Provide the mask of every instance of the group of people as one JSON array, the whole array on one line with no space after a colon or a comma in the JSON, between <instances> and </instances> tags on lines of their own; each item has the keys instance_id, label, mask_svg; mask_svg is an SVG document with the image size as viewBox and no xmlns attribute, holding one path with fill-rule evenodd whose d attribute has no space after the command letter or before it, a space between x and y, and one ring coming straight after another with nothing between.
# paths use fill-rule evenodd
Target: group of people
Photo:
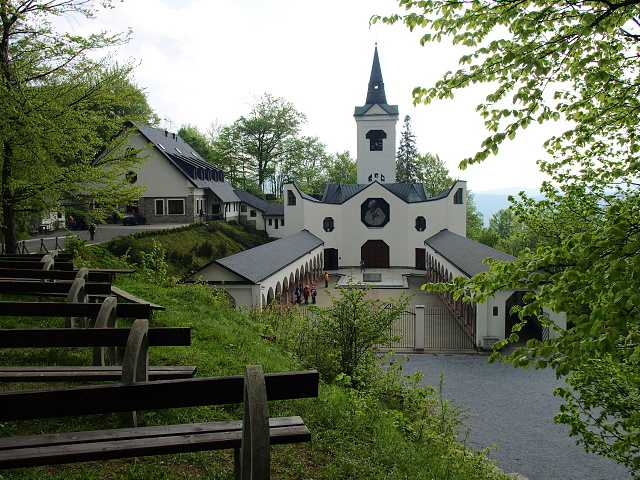
<instances>
[{"instance_id":1,"label":"group of people","mask_svg":"<svg viewBox=\"0 0 640 480\"><path fill-rule=\"evenodd\" d=\"M312 304L316 304L316 300L317 292L315 286L304 286L300 285L295 289L296 303L301 304L304 298L304 304L309 304L309 298L311 296ZM325 288L328 288L329 284L329 275L326 271L323 276L325 283Z\"/></svg>"},{"instance_id":2,"label":"group of people","mask_svg":"<svg viewBox=\"0 0 640 480\"><path fill-rule=\"evenodd\" d=\"M302 303L302 298L304 298L304 304L309 304L309 297L313 298L312 299L312 304L316 304L316 300L317 292L316 288L314 286L308 287L310 286L304 286L304 289L301 285L296 288L295 292L296 298L296 303L298 304Z\"/></svg>"}]
</instances>

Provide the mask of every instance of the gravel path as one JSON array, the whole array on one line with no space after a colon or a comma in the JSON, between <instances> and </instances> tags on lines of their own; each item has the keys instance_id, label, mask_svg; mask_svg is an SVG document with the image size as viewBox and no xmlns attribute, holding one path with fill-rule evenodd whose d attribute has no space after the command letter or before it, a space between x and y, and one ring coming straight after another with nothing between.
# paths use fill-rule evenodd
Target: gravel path
<instances>
[{"instance_id":1,"label":"gravel path","mask_svg":"<svg viewBox=\"0 0 640 480\"><path fill-rule=\"evenodd\" d=\"M585 453L568 434L567 426L553 424L553 417L562 401L553 395L553 389L564 382L556 379L552 370L526 370L500 364L488 364L486 356L466 355L409 354L410 361L404 363L404 373L423 372L426 384L438 385L440 371L445 374L444 398L455 399L454 406L469 408L466 424L471 430L468 443L475 448L484 448L495 444L499 447L489 455L505 473L519 473L531 480L626 480L632 478L625 469L614 462L599 456Z\"/></svg>"}]
</instances>

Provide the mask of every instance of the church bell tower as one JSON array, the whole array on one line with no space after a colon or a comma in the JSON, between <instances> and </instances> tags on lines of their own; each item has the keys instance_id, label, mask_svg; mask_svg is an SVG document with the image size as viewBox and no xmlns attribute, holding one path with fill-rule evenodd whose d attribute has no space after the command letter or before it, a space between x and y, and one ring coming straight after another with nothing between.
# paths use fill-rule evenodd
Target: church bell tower
<instances>
[{"instance_id":1,"label":"church bell tower","mask_svg":"<svg viewBox=\"0 0 640 480\"><path fill-rule=\"evenodd\" d=\"M376 181L380 183L396 183L396 126L399 116L398 106L387 104L378 53L377 44L376 44L370 78L365 105L355 108L354 116L357 126L357 176L359 184L367 184Z\"/></svg>"}]
</instances>

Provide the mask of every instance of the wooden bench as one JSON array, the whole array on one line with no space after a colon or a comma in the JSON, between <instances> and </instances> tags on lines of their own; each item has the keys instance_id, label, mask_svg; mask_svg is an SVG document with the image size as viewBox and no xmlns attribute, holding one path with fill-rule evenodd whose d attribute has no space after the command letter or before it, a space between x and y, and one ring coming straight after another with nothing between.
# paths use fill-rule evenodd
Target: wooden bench
<instances>
[{"instance_id":1,"label":"wooden bench","mask_svg":"<svg viewBox=\"0 0 640 480\"><path fill-rule=\"evenodd\" d=\"M242 421L208 422L204 423L117 429L0 438L0 469L137 457L233 448L236 479L249 480L270 479L270 445L311 441L310 432L300 417L269 418L267 400L318 397L318 373L314 371L270 374L263 375L261 366L251 365L246 367L244 376L183 379L129 384L116 384L43 390L0 392L0 421L6 421L120 412L134 409L139 411L198 406L243 403Z\"/></svg>"},{"instance_id":2,"label":"wooden bench","mask_svg":"<svg viewBox=\"0 0 640 480\"><path fill-rule=\"evenodd\" d=\"M7 279L15 279L54 280L74 280L82 269L78 270L46 270L29 268L19 269L4 268L0 264L0 277ZM95 282L110 283L113 275L109 272L105 272L98 270L83 269L87 271L86 281Z\"/></svg>"},{"instance_id":3,"label":"wooden bench","mask_svg":"<svg viewBox=\"0 0 640 480\"><path fill-rule=\"evenodd\" d=\"M149 328L147 319L137 319L131 328L110 327L81 329L0 329L0 348L94 347L93 366L0 366L0 382L9 382L120 381L124 383L153 380L187 378L194 377L196 366L148 366L148 346L190 346L190 327L159 327ZM122 366L105 366L104 347L125 347L123 356L111 354L113 363L122 361Z\"/></svg>"}]
</instances>

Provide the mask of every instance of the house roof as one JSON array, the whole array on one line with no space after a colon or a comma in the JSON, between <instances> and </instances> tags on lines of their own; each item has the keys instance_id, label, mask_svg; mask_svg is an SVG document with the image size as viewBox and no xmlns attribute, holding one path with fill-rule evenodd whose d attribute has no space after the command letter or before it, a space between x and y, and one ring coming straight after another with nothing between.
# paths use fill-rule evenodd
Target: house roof
<instances>
[{"instance_id":1,"label":"house roof","mask_svg":"<svg viewBox=\"0 0 640 480\"><path fill-rule=\"evenodd\" d=\"M271 216L284 216L284 204L272 204L250 193L243 190L234 190L234 192L240 200L240 201L261 211L266 215Z\"/></svg>"},{"instance_id":2,"label":"house roof","mask_svg":"<svg viewBox=\"0 0 640 480\"><path fill-rule=\"evenodd\" d=\"M428 196L423 184L417 183L406 184L402 183L380 183L376 181L369 184L328 184L325 188L323 199L323 203L340 204L345 202L362 191L374 184L380 185L407 203L415 203L435 200L448 196L452 188L433 197Z\"/></svg>"},{"instance_id":3,"label":"house roof","mask_svg":"<svg viewBox=\"0 0 640 480\"><path fill-rule=\"evenodd\" d=\"M144 125L140 125L130 122L157 150L185 176L188 181L198 188L207 189L211 191L222 201L226 203L239 201L231 185L224 180L224 174L223 170L209 163L190 147L187 142L178 135L164 130Z\"/></svg>"},{"instance_id":4,"label":"house roof","mask_svg":"<svg viewBox=\"0 0 640 480\"><path fill-rule=\"evenodd\" d=\"M300 232L283 238L239 253L213 262L253 283L258 283L264 280L324 244L322 240L305 229Z\"/></svg>"},{"instance_id":5,"label":"house roof","mask_svg":"<svg viewBox=\"0 0 640 480\"><path fill-rule=\"evenodd\" d=\"M425 241L425 245L429 246L467 276L471 277L481 272L488 271L490 266L482 262L487 258L491 258L505 262L513 262L517 260L517 257L503 252L454 233L445 228Z\"/></svg>"}]
</instances>

